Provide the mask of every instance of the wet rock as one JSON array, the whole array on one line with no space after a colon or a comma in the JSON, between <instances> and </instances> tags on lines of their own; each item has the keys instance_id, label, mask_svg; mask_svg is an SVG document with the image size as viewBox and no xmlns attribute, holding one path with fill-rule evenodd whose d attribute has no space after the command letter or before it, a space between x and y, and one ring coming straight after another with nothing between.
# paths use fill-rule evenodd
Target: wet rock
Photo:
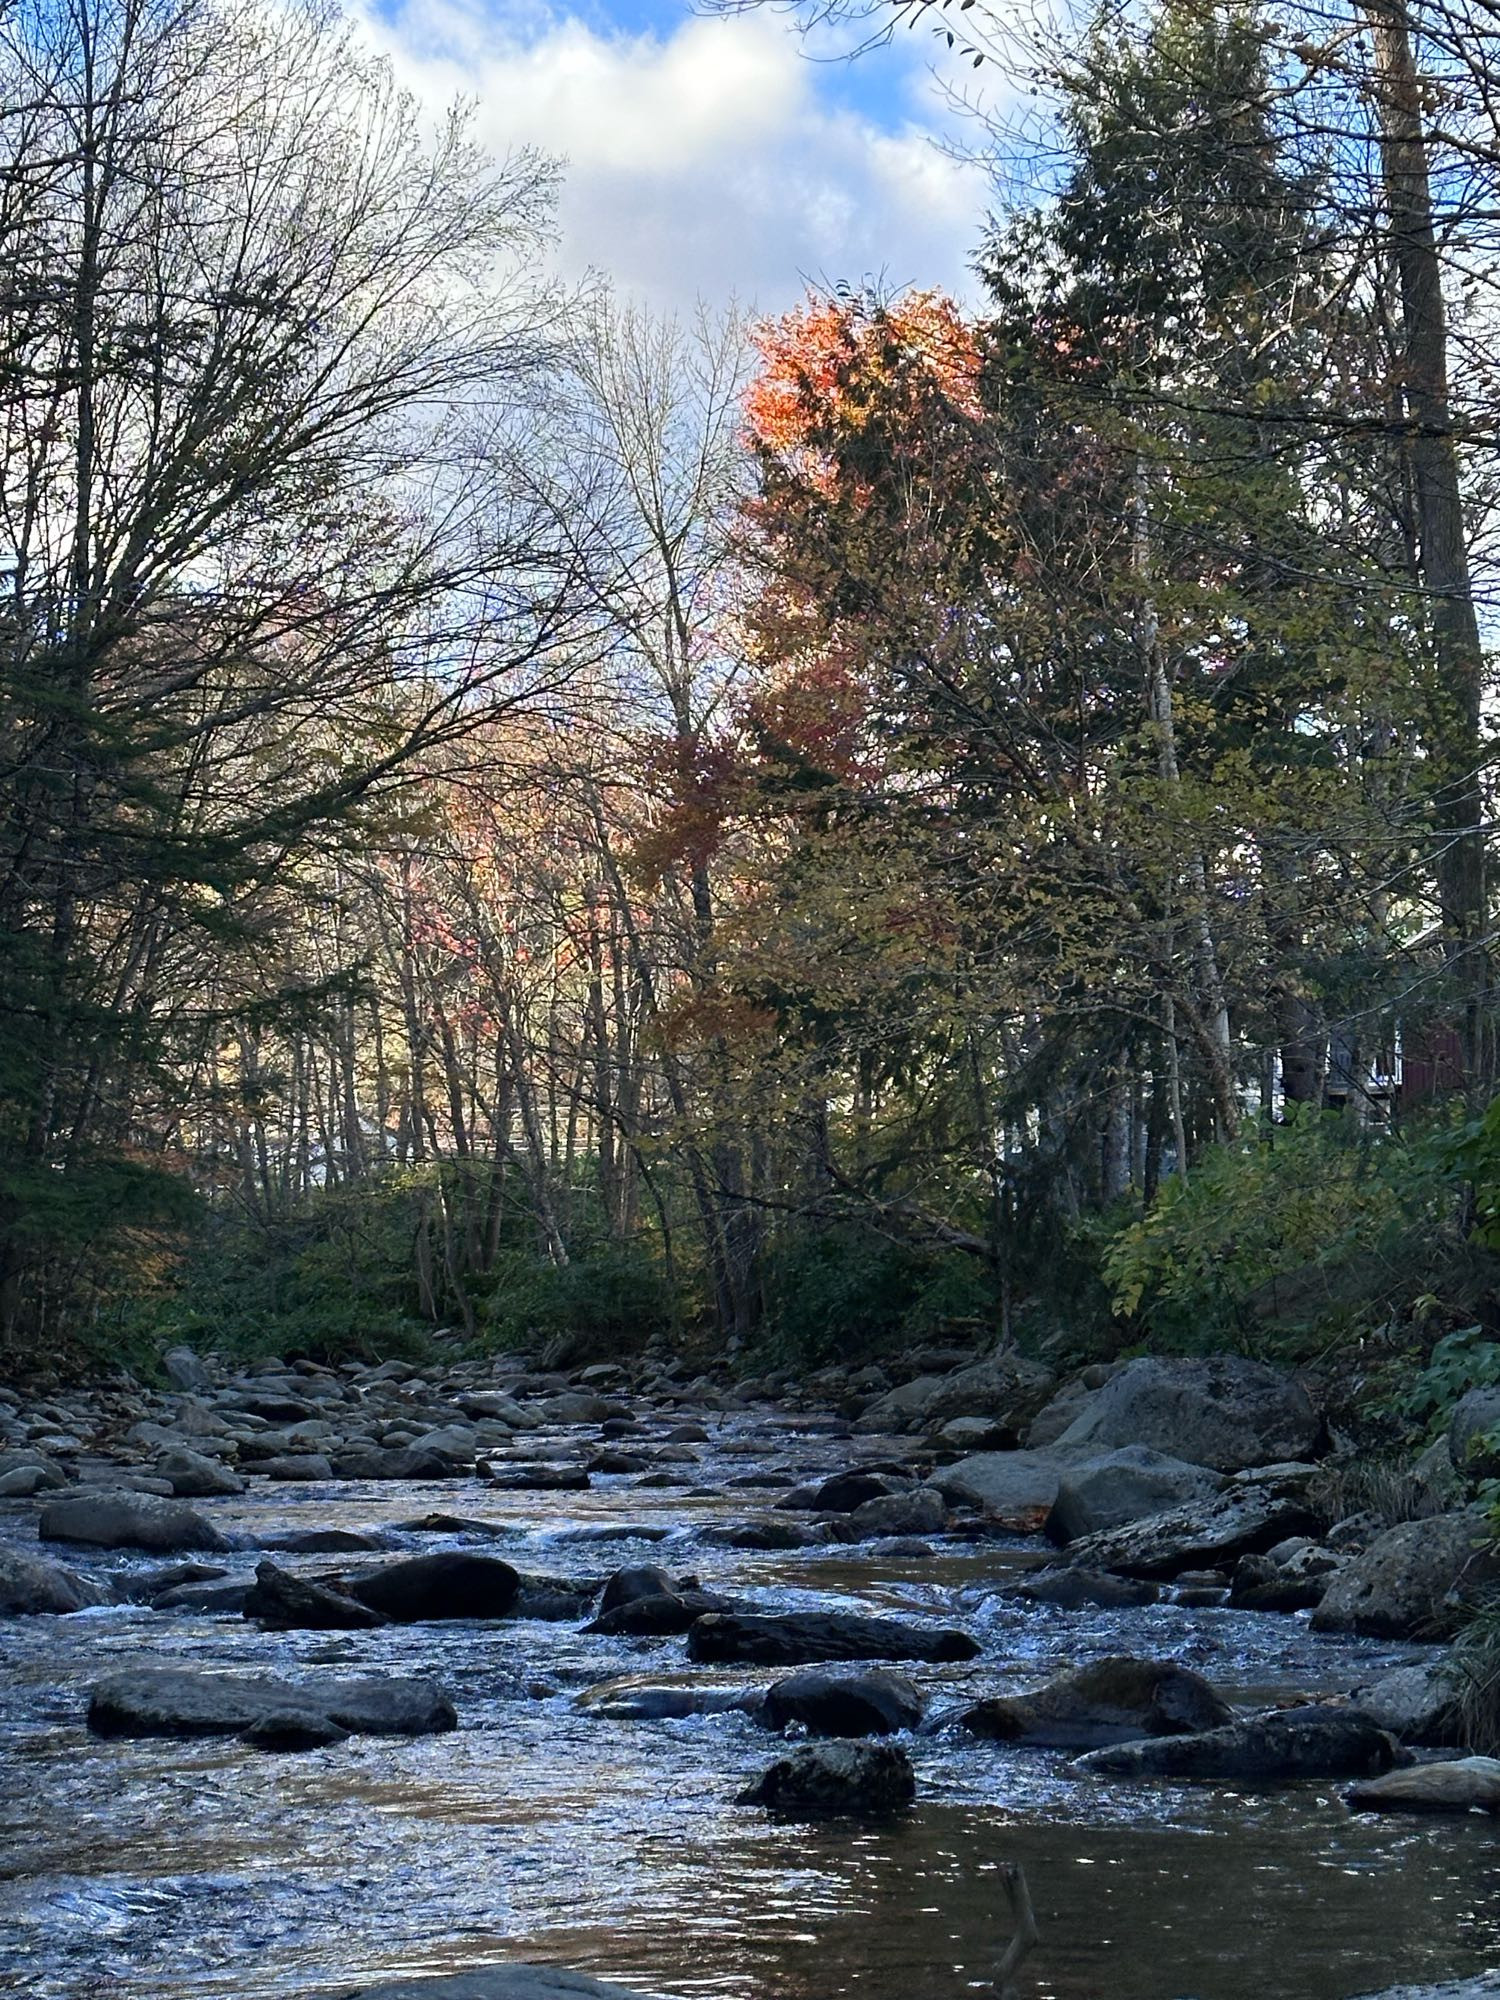
<instances>
[{"instance_id":1,"label":"wet rock","mask_svg":"<svg viewBox=\"0 0 1500 2000\"><path fill-rule=\"evenodd\" d=\"M424 1452L404 1447L374 1447L337 1453L331 1460L332 1474L342 1480L399 1481L434 1481L451 1479L456 1476L452 1463L435 1452Z\"/></svg>"},{"instance_id":2,"label":"wet rock","mask_svg":"<svg viewBox=\"0 0 1500 2000\"><path fill-rule=\"evenodd\" d=\"M1067 1461L1051 1452L1016 1451L974 1454L936 1472L927 1484L951 1505L969 1506L1006 1520L1035 1517L1038 1527L1055 1503Z\"/></svg>"},{"instance_id":3,"label":"wet rock","mask_svg":"<svg viewBox=\"0 0 1500 2000\"><path fill-rule=\"evenodd\" d=\"M650 1470L654 1461L645 1455L606 1447L595 1453L585 1466L585 1471L590 1475L614 1475L642 1473Z\"/></svg>"},{"instance_id":4,"label":"wet rock","mask_svg":"<svg viewBox=\"0 0 1500 2000\"><path fill-rule=\"evenodd\" d=\"M1312 1457L1320 1442L1323 1423L1306 1391L1293 1378L1265 1364L1230 1354L1202 1358L1140 1357L1120 1368L1091 1398L1056 1442L1060 1449L1104 1451L1142 1444L1189 1462L1227 1472Z\"/></svg>"},{"instance_id":5,"label":"wet rock","mask_svg":"<svg viewBox=\"0 0 1500 2000\"><path fill-rule=\"evenodd\" d=\"M164 1353L161 1364L164 1373L175 1388L184 1391L197 1391L208 1386L211 1379L209 1370L199 1356L190 1348L180 1344Z\"/></svg>"},{"instance_id":6,"label":"wet rock","mask_svg":"<svg viewBox=\"0 0 1500 2000\"><path fill-rule=\"evenodd\" d=\"M597 1579L567 1579L527 1576L523 1574L511 1617L518 1620L531 1619L554 1622L577 1621L588 1615L598 1591Z\"/></svg>"},{"instance_id":7,"label":"wet rock","mask_svg":"<svg viewBox=\"0 0 1500 2000\"><path fill-rule=\"evenodd\" d=\"M1264 1552L1282 1541L1314 1532L1318 1519L1305 1497L1305 1482L1294 1474L1284 1478L1231 1480L1219 1494L1200 1504L1175 1509L1079 1539L1069 1545L1069 1557L1077 1566L1154 1579L1170 1579L1185 1571L1233 1563L1244 1554Z\"/></svg>"},{"instance_id":8,"label":"wet rock","mask_svg":"<svg viewBox=\"0 0 1500 2000\"><path fill-rule=\"evenodd\" d=\"M1472 1389L1463 1396L1453 1410L1447 1437L1448 1456L1453 1469L1468 1479L1488 1479L1500 1476L1500 1385Z\"/></svg>"},{"instance_id":9,"label":"wet rock","mask_svg":"<svg viewBox=\"0 0 1500 2000\"><path fill-rule=\"evenodd\" d=\"M1143 1737L1176 1736L1217 1729L1232 1721L1232 1710L1205 1679L1178 1664L1115 1655L1060 1675L1032 1693L988 1699L963 1712L958 1723L968 1732L991 1740L1026 1743L1042 1747L1080 1748L1119 1743Z\"/></svg>"},{"instance_id":10,"label":"wet rock","mask_svg":"<svg viewBox=\"0 0 1500 2000\"><path fill-rule=\"evenodd\" d=\"M1063 1544L1172 1509L1210 1500L1225 1484L1221 1474L1141 1445L1129 1445L1067 1467L1061 1474L1056 1497L1043 1530L1054 1543Z\"/></svg>"},{"instance_id":11,"label":"wet rock","mask_svg":"<svg viewBox=\"0 0 1500 2000\"><path fill-rule=\"evenodd\" d=\"M63 1615L116 1602L115 1592L108 1586L66 1568L12 1549L0 1548L0 1616Z\"/></svg>"},{"instance_id":12,"label":"wet rock","mask_svg":"<svg viewBox=\"0 0 1500 2000\"><path fill-rule=\"evenodd\" d=\"M326 1747L346 1741L350 1733L329 1716L290 1709L271 1711L241 1732L241 1740L252 1747L273 1752L299 1752Z\"/></svg>"},{"instance_id":13,"label":"wet rock","mask_svg":"<svg viewBox=\"0 0 1500 2000\"><path fill-rule=\"evenodd\" d=\"M665 1433L664 1443L682 1445L705 1444L710 1442L710 1434L702 1424L694 1422L676 1423Z\"/></svg>"},{"instance_id":14,"label":"wet rock","mask_svg":"<svg viewBox=\"0 0 1500 2000\"><path fill-rule=\"evenodd\" d=\"M703 1615L729 1610L729 1600L695 1589L671 1589L654 1594L633 1598L603 1612L585 1628L590 1633L607 1636L659 1637L684 1635Z\"/></svg>"},{"instance_id":15,"label":"wet rock","mask_svg":"<svg viewBox=\"0 0 1500 2000\"><path fill-rule=\"evenodd\" d=\"M163 1452L154 1467L156 1476L166 1481L177 1498L198 1498L236 1495L245 1492L245 1482L230 1468L217 1459L185 1447Z\"/></svg>"},{"instance_id":16,"label":"wet rock","mask_svg":"<svg viewBox=\"0 0 1500 2000\"><path fill-rule=\"evenodd\" d=\"M325 1454L298 1453L270 1457L257 1462L253 1469L256 1474L271 1480L285 1482L327 1482L335 1478L333 1464Z\"/></svg>"},{"instance_id":17,"label":"wet rock","mask_svg":"<svg viewBox=\"0 0 1500 2000\"><path fill-rule=\"evenodd\" d=\"M344 1988L324 2000L641 2000L638 1991L607 1983L560 1967L513 1963L451 1975L390 1981L355 1989Z\"/></svg>"},{"instance_id":18,"label":"wet rock","mask_svg":"<svg viewBox=\"0 0 1500 2000\"><path fill-rule=\"evenodd\" d=\"M1461 1742L1461 1724L1457 1699L1459 1683L1449 1658L1444 1656L1435 1661L1394 1668L1354 1692L1352 1702L1403 1743L1424 1747L1455 1747Z\"/></svg>"},{"instance_id":19,"label":"wet rock","mask_svg":"<svg viewBox=\"0 0 1500 2000\"><path fill-rule=\"evenodd\" d=\"M940 1425L935 1435L936 1442L949 1449L964 1454L1014 1448L1018 1441L1014 1430L1008 1425L980 1416L960 1416L948 1420Z\"/></svg>"},{"instance_id":20,"label":"wet rock","mask_svg":"<svg viewBox=\"0 0 1500 2000\"><path fill-rule=\"evenodd\" d=\"M1475 1511L1399 1524L1376 1538L1334 1577L1312 1617L1314 1630L1390 1638L1436 1638L1452 1634L1462 1621L1465 1609L1493 1586L1500 1573L1500 1555L1485 1517Z\"/></svg>"},{"instance_id":21,"label":"wet rock","mask_svg":"<svg viewBox=\"0 0 1500 2000\"><path fill-rule=\"evenodd\" d=\"M1045 1449L1055 1444L1087 1406L1098 1389L1113 1371L1108 1368L1086 1370L1083 1375L1064 1384L1038 1412L1025 1432L1024 1443L1029 1450Z\"/></svg>"},{"instance_id":22,"label":"wet rock","mask_svg":"<svg viewBox=\"0 0 1500 2000\"><path fill-rule=\"evenodd\" d=\"M497 1558L459 1551L414 1558L347 1581L348 1592L360 1602L395 1623L499 1619L512 1615L522 1583L517 1570Z\"/></svg>"},{"instance_id":23,"label":"wet rock","mask_svg":"<svg viewBox=\"0 0 1500 2000\"><path fill-rule=\"evenodd\" d=\"M672 1578L666 1570L654 1565L633 1565L618 1570L608 1579L601 1594L599 1608L601 1612L611 1611L633 1601L672 1593L676 1587Z\"/></svg>"},{"instance_id":24,"label":"wet rock","mask_svg":"<svg viewBox=\"0 0 1500 2000\"><path fill-rule=\"evenodd\" d=\"M81 1490L68 1493L44 1505L37 1530L42 1540L69 1542L107 1548L134 1547L164 1551L195 1549L223 1552L231 1547L229 1540L203 1516L181 1501L120 1490Z\"/></svg>"},{"instance_id":25,"label":"wet rock","mask_svg":"<svg viewBox=\"0 0 1500 2000\"><path fill-rule=\"evenodd\" d=\"M297 1554L340 1554L377 1553L390 1545L380 1536L372 1532L332 1528L324 1528L289 1532L265 1538L261 1546L274 1551Z\"/></svg>"},{"instance_id":26,"label":"wet rock","mask_svg":"<svg viewBox=\"0 0 1500 2000\"><path fill-rule=\"evenodd\" d=\"M188 1612L213 1615L244 1616L246 1603L254 1586L248 1579L214 1582L192 1582L180 1584L159 1592L150 1599L152 1609L161 1612Z\"/></svg>"},{"instance_id":27,"label":"wet rock","mask_svg":"<svg viewBox=\"0 0 1500 2000\"><path fill-rule=\"evenodd\" d=\"M344 1682L315 1680L295 1685L264 1676L252 1678L170 1669L143 1669L112 1675L93 1688L87 1725L102 1736L167 1737L237 1735L272 1717L302 1716L311 1720L328 1719L349 1733L416 1735L442 1732L456 1726L456 1714L445 1692L429 1680L376 1678Z\"/></svg>"},{"instance_id":28,"label":"wet rock","mask_svg":"<svg viewBox=\"0 0 1500 2000\"><path fill-rule=\"evenodd\" d=\"M704 1529L699 1539L709 1545L752 1550L777 1551L826 1545L834 1538L827 1523L772 1517L765 1517L758 1520L712 1525Z\"/></svg>"},{"instance_id":29,"label":"wet rock","mask_svg":"<svg viewBox=\"0 0 1500 2000\"><path fill-rule=\"evenodd\" d=\"M1263 1554L1247 1554L1239 1559L1233 1574L1228 1602L1238 1609L1292 1613L1317 1606L1342 1564L1342 1558L1306 1538L1295 1538Z\"/></svg>"},{"instance_id":30,"label":"wet rock","mask_svg":"<svg viewBox=\"0 0 1500 2000\"><path fill-rule=\"evenodd\" d=\"M544 1399L538 1406L538 1413L548 1423L562 1425L601 1423L612 1415L620 1414L615 1405L601 1396L583 1391L571 1391Z\"/></svg>"},{"instance_id":31,"label":"wet rock","mask_svg":"<svg viewBox=\"0 0 1500 2000\"><path fill-rule=\"evenodd\" d=\"M1355 1811L1435 1813L1482 1811L1500 1815L1500 1760L1485 1756L1473 1756L1456 1760L1423 1764L1395 1771L1353 1787L1345 1796L1347 1804Z\"/></svg>"},{"instance_id":32,"label":"wet rock","mask_svg":"<svg viewBox=\"0 0 1500 2000\"><path fill-rule=\"evenodd\" d=\"M837 1739L804 1745L772 1764L755 1783L737 1795L736 1803L762 1806L795 1816L845 1815L882 1818L911 1806L915 1797L915 1774L909 1756L897 1745Z\"/></svg>"},{"instance_id":33,"label":"wet rock","mask_svg":"<svg viewBox=\"0 0 1500 2000\"><path fill-rule=\"evenodd\" d=\"M700 1686L654 1682L635 1676L622 1676L590 1688L575 1697L575 1708L607 1719L630 1720L678 1719L696 1715L758 1710L764 1696L763 1689L752 1687Z\"/></svg>"},{"instance_id":34,"label":"wet rock","mask_svg":"<svg viewBox=\"0 0 1500 2000\"><path fill-rule=\"evenodd\" d=\"M490 1462L481 1469L491 1487L502 1490L572 1491L585 1490L590 1486L590 1476L582 1467L543 1463L509 1464Z\"/></svg>"},{"instance_id":35,"label":"wet rock","mask_svg":"<svg viewBox=\"0 0 1500 2000\"><path fill-rule=\"evenodd\" d=\"M351 1596L346 1588L298 1576L267 1560L257 1566L255 1582L244 1599L242 1615L274 1630L298 1630L370 1629L386 1624L388 1619Z\"/></svg>"},{"instance_id":36,"label":"wet rock","mask_svg":"<svg viewBox=\"0 0 1500 2000\"><path fill-rule=\"evenodd\" d=\"M1157 1602L1161 1595L1160 1586L1146 1580L1122 1578L1103 1572L1067 1568L1047 1570L1004 1593L1006 1597L1024 1602L1050 1605L1064 1609L1101 1608L1131 1608Z\"/></svg>"},{"instance_id":37,"label":"wet rock","mask_svg":"<svg viewBox=\"0 0 1500 2000\"><path fill-rule=\"evenodd\" d=\"M1152 1738L1093 1751L1077 1761L1075 1768L1103 1775L1225 1780L1260 1784L1300 1779L1376 1776L1392 1768L1404 1755L1395 1740L1358 1709L1340 1705L1312 1705L1251 1716L1201 1734Z\"/></svg>"},{"instance_id":38,"label":"wet rock","mask_svg":"<svg viewBox=\"0 0 1500 2000\"><path fill-rule=\"evenodd\" d=\"M854 1427L861 1434L909 1431L935 1427L951 1417L981 1417L1013 1425L1021 1411L1034 1407L1049 1385L1052 1377L1044 1367L1013 1352L959 1368L945 1375L924 1375L893 1389L865 1408Z\"/></svg>"},{"instance_id":39,"label":"wet rock","mask_svg":"<svg viewBox=\"0 0 1500 2000\"><path fill-rule=\"evenodd\" d=\"M56 1484L66 1485L66 1479L55 1482L50 1481L44 1469L37 1465L22 1465L0 1474L0 1499L28 1499Z\"/></svg>"},{"instance_id":40,"label":"wet rock","mask_svg":"<svg viewBox=\"0 0 1500 2000\"><path fill-rule=\"evenodd\" d=\"M462 1394L457 1400L457 1406L467 1416L501 1422L512 1430L531 1430L541 1427L542 1418L510 1396L500 1392L481 1391Z\"/></svg>"},{"instance_id":41,"label":"wet rock","mask_svg":"<svg viewBox=\"0 0 1500 2000\"><path fill-rule=\"evenodd\" d=\"M972 1636L957 1630L913 1625L899 1620L838 1613L736 1614L712 1614L698 1619L688 1635L688 1657L700 1663L725 1664L794 1665L843 1660L877 1659L952 1662L974 1658L981 1649Z\"/></svg>"},{"instance_id":42,"label":"wet rock","mask_svg":"<svg viewBox=\"0 0 1500 2000\"><path fill-rule=\"evenodd\" d=\"M832 1513L851 1513L866 1502L909 1492L913 1483L909 1476L876 1470L853 1469L794 1488L777 1506L786 1510Z\"/></svg>"},{"instance_id":43,"label":"wet rock","mask_svg":"<svg viewBox=\"0 0 1500 2000\"><path fill-rule=\"evenodd\" d=\"M850 1516L850 1525L860 1539L897 1536L919 1536L942 1533L948 1524L948 1509L941 1495L930 1487L872 1499L856 1507Z\"/></svg>"},{"instance_id":44,"label":"wet rock","mask_svg":"<svg viewBox=\"0 0 1500 2000\"><path fill-rule=\"evenodd\" d=\"M886 1735L918 1727L925 1711L918 1691L906 1676L877 1668L847 1675L812 1668L776 1681L765 1693L759 1718L772 1728L783 1729L792 1724L802 1725L814 1736L855 1737Z\"/></svg>"}]
</instances>

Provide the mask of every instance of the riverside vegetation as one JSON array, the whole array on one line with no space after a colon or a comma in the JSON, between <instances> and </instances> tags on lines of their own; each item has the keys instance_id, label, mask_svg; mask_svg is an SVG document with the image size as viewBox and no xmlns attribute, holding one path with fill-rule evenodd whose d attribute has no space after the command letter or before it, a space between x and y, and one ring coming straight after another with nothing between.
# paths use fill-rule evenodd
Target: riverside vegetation
<instances>
[{"instance_id":1,"label":"riverside vegetation","mask_svg":"<svg viewBox=\"0 0 1500 2000\"><path fill-rule=\"evenodd\" d=\"M636 1988L888 1999L1042 1980L1052 1993L1326 1999L1494 1968L1488 1854L1500 1766L1500 1058L1494 985L1492 596L1500 29L1472 0L1275 10L1191 0L1003 19L980 0L817 5L818 33L935 29L938 57L1023 82L1028 118L974 108L993 187L970 300L849 284L769 320L671 319L548 274L556 163L484 154L462 109L432 119L331 7L187 0L21 0L0 18L0 805L0 1597L12 1975L50 2000L327 1992L478 2000Z\"/></svg>"}]
</instances>

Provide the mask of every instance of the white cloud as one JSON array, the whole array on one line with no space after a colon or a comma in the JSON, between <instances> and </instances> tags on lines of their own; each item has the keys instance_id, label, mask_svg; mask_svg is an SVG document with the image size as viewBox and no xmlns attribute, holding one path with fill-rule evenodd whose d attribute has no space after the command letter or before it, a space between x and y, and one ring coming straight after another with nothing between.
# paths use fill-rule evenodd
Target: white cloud
<instances>
[{"instance_id":1,"label":"white cloud","mask_svg":"<svg viewBox=\"0 0 1500 2000\"><path fill-rule=\"evenodd\" d=\"M710 19L689 16L665 35L611 33L574 16L481 13L450 0L408 0L394 18L367 17L367 29L421 99L438 106L460 96L477 100L478 135L497 153L530 143L564 159L567 177L559 211L561 269L570 276L594 269L657 305L684 306L698 296L778 310L798 298L806 282L883 275L892 283L970 289L966 269L986 203L984 176L939 154L916 123L894 132L831 100L828 71L806 61L782 19L769 13Z\"/></svg>"}]
</instances>

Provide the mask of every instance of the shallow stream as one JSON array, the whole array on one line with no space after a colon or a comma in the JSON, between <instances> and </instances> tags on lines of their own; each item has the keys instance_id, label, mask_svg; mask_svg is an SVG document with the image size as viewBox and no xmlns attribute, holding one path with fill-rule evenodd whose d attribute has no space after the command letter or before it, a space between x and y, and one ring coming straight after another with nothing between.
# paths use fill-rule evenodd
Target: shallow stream
<instances>
[{"instance_id":1,"label":"shallow stream","mask_svg":"<svg viewBox=\"0 0 1500 2000\"><path fill-rule=\"evenodd\" d=\"M275 2000L517 1957L557 1961L661 1995L741 2000L953 2000L985 1990L1010 1929L996 1870L1023 1862L1042 1934L1022 1988L1041 2000L1343 2000L1405 1980L1452 1978L1500 1963L1500 1831L1487 1819L1351 1819L1332 1784L1254 1791L1075 1778L1065 1756L928 1733L910 1742L920 1784L917 1811L890 1828L784 1825L731 1801L778 1741L739 1712L656 1722L605 1720L574 1708L581 1689L620 1673L747 1682L751 1669L686 1669L683 1640L614 1640L539 1621L394 1627L368 1633L263 1633L242 1619L123 1608L0 1624L0 1990L51 2000ZM437 1508L493 1524L500 1536L400 1536L412 1552L473 1545L539 1574L602 1576L625 1562L657 1562L768 1608L884 1609L965 1626L983 1641L983 1656L960 1667L911 1669L933 1712L1109 1652L1142 1652L1191 1664L1234 1699L1348 1689L1421 1649L1316 1637L1302 1618L1175 1607L1075 1612L1005 1603L997 1593L1038 1555L1036 1542L937 1545L929 1558L857 1546L770 1555L702 1544L702 1527L757 1511L776 1495L736 1488L712 1496L600 1477L588 1493L506 1493L465 1483L262 1487L240 1499L201 1503L220 1526L255 1536L317 1525L384 1529ZM230 1741L98 1741L83 1726L88 1685L109 1671L146 1664L298 1672L431 1673L457 1702L459 1731L407 1742L365 1736L310 1754L271 1756ZM789 1420L726 1418L693 1475L709 1487L766 1467L803 1474L880 1453ZM31 1546L30 1508L0 1510L0 1538ZM77 1565L114 1572L163 1567L163 1559L109 1554ZM325 1558L277 1558L315 1573L336 1566Z\"/></svg>"}]
</instances>

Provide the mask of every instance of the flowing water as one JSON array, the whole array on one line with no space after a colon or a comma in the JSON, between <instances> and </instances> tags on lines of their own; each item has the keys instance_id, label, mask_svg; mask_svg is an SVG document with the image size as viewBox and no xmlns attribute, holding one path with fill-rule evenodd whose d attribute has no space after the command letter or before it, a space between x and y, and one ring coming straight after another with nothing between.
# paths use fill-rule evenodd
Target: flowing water
<instances>
[{"instance_id":1,"label":"flowing water","mask_svg":"<svg viewBox=\"0 0 1500 2000\"><path fill-rule=\"evenodd\" d=\"M917 1811L893 1826L779 1824L732 1798L776 1752L776 1739L738 1712L667 1721L608 1721L574 1707L579 1690L620 1673L743 1684L750 1670L685 1668L683 1640L613 1640L538 1621L396 1627L365 1633L262 1633L243 1620L122 1608L0 1625L0 1990L62 2000L270 2000L521 1957L557 1961L661 1995L741 2000L951 2000L984 1991L1011 1928L997 1871L1023 1862L1042 1934L1022 1986L1039 2000L1341 2000L1403 1980L1453 1978L1500 1962L1500 1837L1487 1819L1351 1819L1332 1784L1252 1791L1076 1778L1066 1757L925 1732L910 1743L920 1782ZM545 1575L599 1576L624 1563L655 1561L767 1608L877 1608L964 1625L984 1642L983 1656L960 1667L914 1669L933 1711L1123 1649L1184 1661L1239 1698L1347 1689L1420 1649L1316 1637L1303 1619L1177 1607L1077 1612L1004 1603L998 1591L1037 1556L1036 1544L937 1545L931 1558L850 1547L772 1555L719 1549L697 1539L708 1522L741 1517L769 1497L746 1489L702 1495L605 1478L584 1493L505 1493L472 1485L276 1487L204 1506L220 1525L253 1536L309 1526L386 1527L440 1507L498 1527L500 1535L396 1535L412 1551L474 1545ZM308 1755L270 1756L224 1740L99 1741L83 1728L87 1686L105 1673L143 1664L316 1673L430 1673L459 1706L459 1731L405 1742L364 1736ZM847 1464L852 1446L786 1420L728 1418L693 1475L712 1487L760 1465L802 1473ZM161 1559L109 1554L91 1565L111 1573L161 1567ZM0 1537L29 1542L29 1509L0 1515ZM331 1559L277 1559L317 1572Z\"/></svg>"}]
</instances>

